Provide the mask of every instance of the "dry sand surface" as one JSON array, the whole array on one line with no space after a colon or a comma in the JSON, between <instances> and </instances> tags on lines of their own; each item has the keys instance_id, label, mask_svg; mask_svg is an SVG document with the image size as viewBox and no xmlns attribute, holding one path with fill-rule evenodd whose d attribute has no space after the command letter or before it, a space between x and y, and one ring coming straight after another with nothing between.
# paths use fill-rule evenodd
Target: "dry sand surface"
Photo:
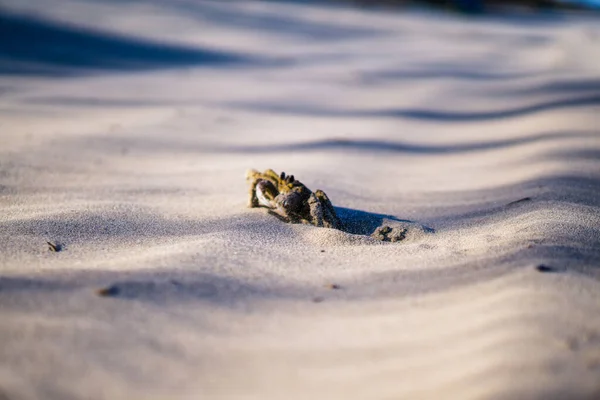
<instances>
[{"instance_id":1,"label":"dry sand surface","mask_svg":"<svg viewBox=\"0 0 600 400\"><path fill-rule=\"evenodd\" d=\"M0 399L595 399L600 390L600 24L588 16L566 15L467 18L417 12L401 13L276 2L53 0L37 1L3 0L0 36ZM272 169L292 173L311 188L325 190L346 222L378 223L390 216L432 228L434 232L416 232L401 243L383 243L336 230L283 223L260 209L247 209L246 168ZM63 247L61 252L48 251L47 240Z\"/></svg>"}]
</instances>

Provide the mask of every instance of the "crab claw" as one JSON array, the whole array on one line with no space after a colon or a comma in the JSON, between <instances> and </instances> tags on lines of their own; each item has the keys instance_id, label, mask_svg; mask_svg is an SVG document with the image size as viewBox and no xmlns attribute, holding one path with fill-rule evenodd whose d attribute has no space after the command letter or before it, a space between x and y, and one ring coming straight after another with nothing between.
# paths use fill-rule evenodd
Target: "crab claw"
<instances>
[{"instance_id":1,"label":"crab claw","mask_svg":"<svg viewBox=\"0 0 600 400\"><path fill-rule=\"evenodd\" d=\"M260 205L271 208L275 208L276 206L274 202L275 198L279 193L277 189L273 184L273 183L267 180L260 180L256 186L256 197Z\"/></svg>"}]
</instances>

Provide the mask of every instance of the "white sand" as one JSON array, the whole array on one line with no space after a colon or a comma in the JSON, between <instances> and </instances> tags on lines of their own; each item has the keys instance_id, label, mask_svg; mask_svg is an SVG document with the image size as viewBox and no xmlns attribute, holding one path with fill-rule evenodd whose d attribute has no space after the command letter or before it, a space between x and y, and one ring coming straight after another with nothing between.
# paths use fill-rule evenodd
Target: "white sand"
<instances>
[{"instance_id":1,"label":"white sand","mask_svg":"<svg viewBox=\"0 0 600 400\"><path fill-rule=\"evenodd\" d=\"M85 48L88 65L72 65L53 59L1 56L0 71L11 63L31 73L0 73L0 397L11 399L517 399L599 398L600 392L600 23L582 16L467 19L423 13L400 14L277 3L232 3L158 0L142 2L2 0L14 20L23 16L76 24L132 39L220 51L252 59L227 64L194 62L164 65L132 45L119 54L115 40L105 49ZM419 235L399 244L383 244L339 231L283 223L258 209L246 209L246 168L271 169L292 173L313 189L324 189L345 217L376 221L386 214L432 227L436 233ZM46 240L64 244L64 252L48 252ZM88 34L69 32L59 45ZM100 297L95 292L105 286L113 296Z\"/></svg>"}]
</instances>

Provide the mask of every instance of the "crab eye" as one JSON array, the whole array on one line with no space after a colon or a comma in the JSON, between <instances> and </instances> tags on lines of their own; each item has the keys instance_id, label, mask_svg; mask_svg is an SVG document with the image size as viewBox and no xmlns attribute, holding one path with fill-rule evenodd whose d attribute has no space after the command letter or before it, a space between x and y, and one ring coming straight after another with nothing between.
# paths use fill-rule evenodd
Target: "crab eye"
<instances>
[{"instance_id":1,"label":"crab eye","mask_svg":"<svg viewBox=\"0 0 600 400\"><path fill-rule=\"evenodd\" d=\"M285 172L281 172L280 177L281 180L285 180Z\"/></svg>"}]
</instances>

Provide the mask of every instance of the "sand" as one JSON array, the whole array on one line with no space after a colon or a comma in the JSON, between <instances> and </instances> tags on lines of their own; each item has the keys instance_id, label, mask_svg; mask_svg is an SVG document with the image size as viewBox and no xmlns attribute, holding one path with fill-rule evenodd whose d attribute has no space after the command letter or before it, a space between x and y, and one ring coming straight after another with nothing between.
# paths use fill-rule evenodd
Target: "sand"
<instances>
[{"instance_id":1,"label":"sand","mask_svg":"<svg viewBox=\"0 0 600 400\"><path fill-rule=\"evenodd\" d=\"M4 0L0 58L0 395L1 399L589 399L600 398L600 27L597 19L580 15L509 15L474 19L419 11L405 13L280 2L126 1ZM293 174L310 188L325 190L347 223L395 218L431 228L397 243L382 243L346 232L281 222L260 209L248 209L245 170L271 168ZM61 252L48 251L48 241L61 246Z\"/></svg>"}]
</instances>

